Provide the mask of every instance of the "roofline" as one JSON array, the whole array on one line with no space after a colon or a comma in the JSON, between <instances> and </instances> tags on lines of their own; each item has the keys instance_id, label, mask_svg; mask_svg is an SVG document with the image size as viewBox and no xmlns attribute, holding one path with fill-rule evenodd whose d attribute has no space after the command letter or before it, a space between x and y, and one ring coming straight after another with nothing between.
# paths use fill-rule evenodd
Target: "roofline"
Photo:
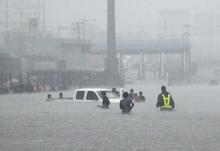
<instances>
[{"instance_id":1,"label":"roofline","mask_svg":"<svg viewBox=\"0 0 220 151\"><path fill-rule=\"evenodd\" d=\"M191 47L190 43L188 39L162 39L160 40L121 40L116 42L116 51L117 53L126 54L135 54L139 53L148 54L158 54L163 52L164 53L181 53L191 51ZM105 54L107 53L107 42L105 41L97 41L93 43L95 43L95 46L92 47L90 52L94 55Z\"/></svg>"}]
</instances>

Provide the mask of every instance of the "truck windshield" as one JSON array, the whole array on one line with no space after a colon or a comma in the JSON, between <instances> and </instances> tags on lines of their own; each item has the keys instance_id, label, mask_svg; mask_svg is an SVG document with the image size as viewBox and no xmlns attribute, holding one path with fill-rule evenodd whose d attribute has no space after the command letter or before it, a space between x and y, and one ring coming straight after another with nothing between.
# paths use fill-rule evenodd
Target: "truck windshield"
<instances>
[{"instance_id":1,"label":"truck windshield","mask_svg":"<svg viewBox=\"0 0 220 151\"><path fill-rule=\"evenodd\" d=\"M102 92L106 92L106 96L110 99L119 99L119 98L116 94L111 91L100 91L96 92L98 93L101 98L102 98L102 94L101 96Z\"/></svg>"}]
</instances>

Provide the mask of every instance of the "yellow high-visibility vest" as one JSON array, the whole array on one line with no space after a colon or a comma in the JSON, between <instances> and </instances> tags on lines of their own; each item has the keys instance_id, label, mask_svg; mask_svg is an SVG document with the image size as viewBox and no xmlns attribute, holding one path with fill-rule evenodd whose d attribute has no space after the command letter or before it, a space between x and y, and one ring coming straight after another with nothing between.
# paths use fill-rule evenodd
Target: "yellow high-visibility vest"
<instances>
[{"instance_id":1,"label":"yellow high-visibility vest","mask_svg":"<svg viewBox=\"0 0 220 151\"><path fill-rule=\"evenodd\" d=\"M172 106L170 104L170 99L171 97L169 93L168 96L169 97L165 97L164 93L162 96L164 101L164 106L161 106L161 108L172 108Z\"/></svg>"}]
</instances>

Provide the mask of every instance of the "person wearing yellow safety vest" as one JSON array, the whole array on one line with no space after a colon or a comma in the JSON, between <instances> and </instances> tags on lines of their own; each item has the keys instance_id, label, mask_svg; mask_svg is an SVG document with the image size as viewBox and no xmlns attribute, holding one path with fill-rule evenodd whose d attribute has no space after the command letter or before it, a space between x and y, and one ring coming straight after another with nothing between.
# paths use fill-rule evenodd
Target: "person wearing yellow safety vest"
<instances>
[{"instance_id":1,"label":"person wearing yellow safety vest","mask_svg":"<svg viewBox=\"0 0 220 151\"><path fill-rule=\"evenodd\" d=\"M175 103L171 95L172 94L168 94L170 93L166 91L166 87L164 86L162 86L161 89L162 93L158 95L157 104L156 103L156 108L160 107L161 110L171 110L175 108Z\"/></svg>"}]
</instances>

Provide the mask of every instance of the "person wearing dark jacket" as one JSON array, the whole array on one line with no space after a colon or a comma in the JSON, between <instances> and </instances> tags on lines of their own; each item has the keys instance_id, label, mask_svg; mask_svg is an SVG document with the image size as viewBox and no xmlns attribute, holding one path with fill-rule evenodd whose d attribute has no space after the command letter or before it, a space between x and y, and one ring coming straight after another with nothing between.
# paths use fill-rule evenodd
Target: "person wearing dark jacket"
<instances>
[{"instance_id":1,"label":"person wearing dark jacket","mask_svg":"<svg viewBox=\"0 0 220 151\"><path fill-rule=\"evenodd\" d=\"M124 99L120 101L120 109L122 109L122 113L130 113L132 108L134 107L134 104L132 100L128 98L128 94L129 93L125 92L123 94Z\"/></svg>"},{"instance_id":2,"label":"person wearing dark jacket","mask_svg":"<svg viewBox=\"0 0 220 151\"><path fill-rule=\"evenodd\" d=\"M160 107L161 110L170 110L175 108L175 103L171 95L172 94L168 94L170 93L166 91L166 87L164 86L162 86L161 89L162 93L161 91L161 94L158 95L157 101L156 108Z\"/></svg>"},{"instance_id":3,"label":"person wearing dark jacket","mask_svg":"<svg viewBox=\"0 0 220 151\"><path fill-rule=\"evenodd\" d=\"M52 97L50 93L49 95L48 93L46 101L53 101L53 98L50 97Z\"/></svg>"},{"instance_id":4,"label":"person wearing dark jacket","mask_svg":"<svg viewBox=\"0 0 220 151\"><path fill-rule=\"evenodd\" d=\"M110 102L107 96L106 97L106 92L102 92L102 99L103 99L101 107L100 105L98 105L96 106L104 109L109 109Z\"/></svg>"},{"instance_id":5,"label":"person wearing dark jacket","mask_svg":"<svg viewBox=\"0 0 220 151\"><path fill-rule=\"evenodd\" d=\"M112 88L112 92L115 93L119 98L120 94L117 90L116 92L116 88Z\"/></svg>"},{"instance_id":6,"label":"person wearing dark jacket","mask_svg":"<svg viewBox=\"0 0 220 151\"><path fill-rule=\"evenodd\" d=\"M143 94L141 90L139 93L139 97L143 103L145 101L145 97L141 94Z\"/></svg>"}]
</instances>

